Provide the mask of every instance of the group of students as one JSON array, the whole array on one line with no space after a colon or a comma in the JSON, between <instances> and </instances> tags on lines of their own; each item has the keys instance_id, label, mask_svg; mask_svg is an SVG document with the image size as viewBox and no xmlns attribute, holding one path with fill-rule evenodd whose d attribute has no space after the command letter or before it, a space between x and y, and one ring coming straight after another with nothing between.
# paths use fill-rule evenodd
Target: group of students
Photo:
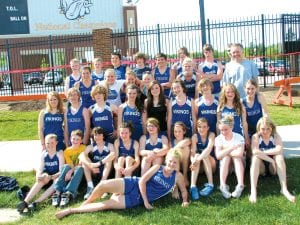
<instances>
[{"instance_id":1,"label":"group of students","mask_svg":"<svg viewBox=\"0 0 300 225\"><path fill-rule=\"evenodd\" d=\"M87 185L87 190L84 196L85 202L78 209L67 209L57 213L58 219L73 213L127 208L142 204L148 209L153 207L148 203L172 191L173 198L179 198L178 188L173 188L176 182L180 190L184 206L188 205L186 186L189 186L190 198L195 201L201 196L209 196L214 190L213 174L219 166L220 182L220 190L224 198L240 198L244 188L244 172L246 157L251 158L250 175L251 190L249 200L254 204L257 200L257 187L258 176L265 173L278 174L281 186L281 192L289 201L294 202L295 198L287 189L285 165L281 138L276 132L275 126L268 116L264 96L259 92L255 74L245 66L243 79L235 81L231 73L244 63L233 59L241 56L241 45L232 44L230 54L234 63L229 72L225 68L224 76L231 77L231 82L221 82L223 78L223 70L220 63L213 58L213 48L208 44L202 49L206 60L197 67L188 56L188 50L184 46L178 50L180 61L169 68L167 62L167 56L161 53L156 56L156 67L152 70L147 67L145 54L137 53L135 57L136 67L132 70L121 64L121 57L117 54L112 54L111 62L114 68L102 71L100 58L94 60L95 72L85 65L80 71L79 61L75 59L71 60L72 74L65 79L65 94L69 103L65 111L60 95L56 92L52 92L47 95L46 108L39 113L39 135L43 149L40 168L37 172L36 182L24 200L17 206L20 212L30 208L35 208L37 204L52 195L52 206L66 206L76 195L84 174ZM232 167L238 180L235 188L231 193L226 181ZM203 169L209 181L199 190L197 186L198 175ZM48 188L36 201L29 203L45 184ZM113 193L110 199L96 204L92 202L99 197L105 197L109 193ZM242 98L238 87L241 82L244 86ZM116 179L107 180L113 170ZM141 178L133 177L140 173Z\"/></svg>"}]
</instances>

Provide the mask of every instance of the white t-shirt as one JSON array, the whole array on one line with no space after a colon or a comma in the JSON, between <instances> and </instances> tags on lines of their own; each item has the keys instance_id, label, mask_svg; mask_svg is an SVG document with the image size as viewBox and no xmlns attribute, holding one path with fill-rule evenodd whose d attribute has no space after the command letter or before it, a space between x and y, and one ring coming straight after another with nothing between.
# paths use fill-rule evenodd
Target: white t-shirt
<instances>
[{"instance_id":1,"label":"white t-shirt","mask_svg":"<svg viewBox=\"0 0 300 225\"><path fill-rule=\"evenodd\" d=\"M109 87L108 94L107 102L108 102L117 106L121 105L120 90L125 81L126 80L116 80L114 84ZM105 81L101 81L100 84L101 85L105 86Z\"/></svg>"},{"instance_id":2,"label":"white t-shirt","mask_svg":"<svg viewBox=\"0 0 300 225\"><path fill-rule=\"evenodd\" d=\"M215 146L218 147L227 147L240 145L244 145L245 143L244 137L241 135L237 133L233 132L233 136L231 140L226 140L224 136L221 134L216 137L215 142Z\"/></svg>"}]
</instances>

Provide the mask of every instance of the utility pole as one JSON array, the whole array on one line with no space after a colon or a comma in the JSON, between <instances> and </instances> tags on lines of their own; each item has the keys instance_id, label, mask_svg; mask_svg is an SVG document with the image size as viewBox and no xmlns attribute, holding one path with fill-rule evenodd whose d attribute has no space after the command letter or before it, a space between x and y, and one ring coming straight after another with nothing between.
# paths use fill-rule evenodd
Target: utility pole
<instances>
[{"instance_id":1,"label":"utility pole","mask_svg":"<svg viewBox=\"0 0 300 225\"><path fill-rule=\"evenodd\" d=\"M206 30L205 15L204 4L204 0L199 0L200 14L200 19L201 29L201 33L202 47L205 43L206 45Z\"/></svg>"}]
</instances>

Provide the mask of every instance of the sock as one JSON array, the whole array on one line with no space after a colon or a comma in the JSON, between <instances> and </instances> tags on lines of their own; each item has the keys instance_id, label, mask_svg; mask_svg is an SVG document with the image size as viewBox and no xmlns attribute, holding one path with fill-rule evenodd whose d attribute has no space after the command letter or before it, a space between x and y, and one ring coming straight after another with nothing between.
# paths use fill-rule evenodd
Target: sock
<instances>
[{"instance_id":1,"label":"sock","mask_svg":"<svg viewBox=\"0 0 300 225\"><path fill-rule=\"evenodd\" d=\"M87 182L87 186L93 188L94 188L93 182L92 181L88 181L90 182Z\"/></svg>"}]
</instances>

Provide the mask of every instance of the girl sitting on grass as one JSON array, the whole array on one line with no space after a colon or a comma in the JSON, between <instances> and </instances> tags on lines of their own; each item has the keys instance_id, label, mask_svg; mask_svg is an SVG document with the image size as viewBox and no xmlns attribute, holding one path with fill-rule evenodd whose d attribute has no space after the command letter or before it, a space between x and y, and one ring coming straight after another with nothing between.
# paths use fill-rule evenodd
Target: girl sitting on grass
<instances>
[{"instance_id":1,"label":"girl sitting on grass","mask_svg":"<svg viewBox=\"0 0 300 225\"><path fill-rule=\"evenodd\" d=\"M196 200L200 198L199 194L202 196L208 196L212 193L214 188L213 181L213 177L212 175L216 168L216 161L211 155L214 146L215 134L209 131L209 127L208 122L205 118L199 118L197 122L197 129L198 133L197 133L192 136L191 159L191 167L190 165L191 173L191 183L190 192L192 200ZM208 181L209 182L205 184L203 189L199 191L196 185L198 176L200 170L201 162L203 162L204 168Z\"/></svg>"},{"instance_id":2,"label":"girl sitting on grass","mask_svg":"<svg viewBox=\"0 0 300 225\"><path fill-rule=\"evenodd\" d=\"M115 174L116 178L119 178L123 176L126 177L130 177L140 164L139 151L139 143L130 137L132 136L133 130L132 124L130 123L123 122L119 127L119 138L115 141L114 145L115 149L115 156L116 154L114 166L115 170Z\"/></svg>"},{"instance_id":3,"label":"girl sitting on grass","mask_svg":"<svg viewBox=\"0 0 300 225\"><path fill-rule=\"evenodd\" d=\"M237 133L233 132L234 123L234 119L231 115L227 115L219 121L219 125L220 135L217 136L215 140L215 150L216 156L220 161L220 189L224 198L228 199L232 197L236 198L240 197L243 191L244 187L244 165L243 161L244 149L245 141L243 136ZM232 163L233 161L235 173L237 178L237 185L235 189L231 194L229 191L229 187L226 182L228 174L230 170L231 161Z\"/></svg>"},{"instance_id":4,"label":"girl sitting on grass","mask_svg":"<svg viewBox=\"0 0 300 225\"><path fill-rule=\"evenodd\" d=\"M141 167L141 175L143 175L148 171L151 166L156 165L160 165L162 164L164 160L164 156L166 155L169 148L168 144L168 140L166 136L160 134L159 125L159 123L157 119L153 118L148 118L148 119L146 123L147 134L142 136L140 139L140 155L143 157Z\"/></svg>"},{"instance_id":5,"label":"girl sitting on grass","mask_svg":"<svg viewBox=\"0 0 300 225\"><path fill-rule=\"evenodd\" d=\"M62 151L56 151L57 141L57 136L54 134L48 134L45 138L46 149L42 151L40 165L39 169L36 173L36 182L30 190L26 197L22 202L18 204L17 209L21 214L26 210L31 209L29 210L34 210L38 204L46 199L51 196L54 192L54 186L53 182L60 174L60 172L64 164L64 157ZM36 200L30 204L29 203L38 193L43 187L47 187L46 188L45 192Z\"/></svg>"},{"instance_id":6,"label":"girl sitting on grass","mask_svg":"<svg viewBox=\"0 0 300 225\"><path fill-rule=\"evenodd\" d=\"M262 117L257 124L257 133L254 134L252 138L252 161L250 171L250 175L251 191L249 199L250 203L256 203L257 199L257 184L259 174L264 174L267 169L273 175L277 174L278 175L281 187L281 192L289 201L293 202L297 201L296 200L295 196L291 195L287 188L286 173L286 165L284 160L283 151L283 146L281 138L276 131L275 124L267 117Z\"/></svg>"}]
</instances>

